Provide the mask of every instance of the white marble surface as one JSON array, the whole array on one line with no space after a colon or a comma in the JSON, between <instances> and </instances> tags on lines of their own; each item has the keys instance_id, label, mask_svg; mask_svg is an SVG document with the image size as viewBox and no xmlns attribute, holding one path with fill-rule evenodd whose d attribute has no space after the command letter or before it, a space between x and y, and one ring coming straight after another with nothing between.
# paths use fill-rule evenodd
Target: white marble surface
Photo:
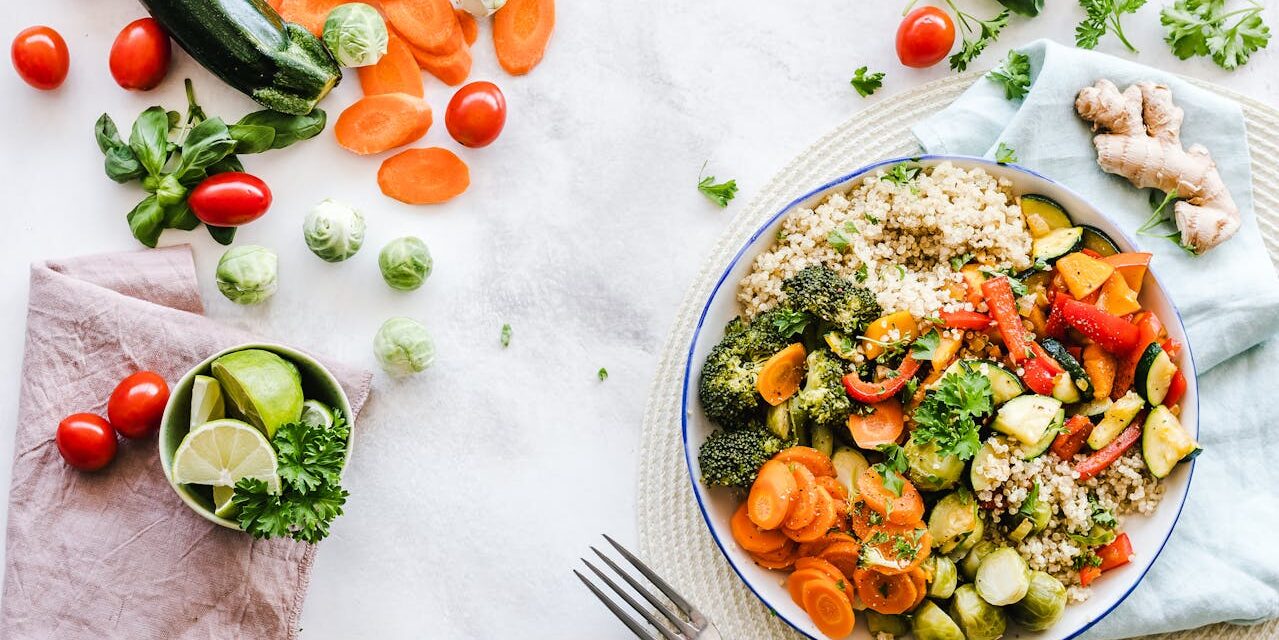
<instances>
[{"instance_id":1,"label":"white marble surface","mask_svg":"<svg viewBox=\"0 0 1279 640\"><path fill-rule=\"evenodd\" d=\"M472 170L472 190L445 206L413 208L384 199L374 184L378 161L341 152L329 133L292 149L244 159L246 166L273 186L276 204L264 219L242 230L238 242L269 245L280 254L281 291L268 305L240 309L219 296L210 277L221 251L203 232L167 232L161 243L194 243L209 316L272 337L372 368L371 335L388 316L409 315L422 319L436 335L440 356L430 372L400 383L378 375L348 482L354 497L319 555L302 621L305 638L629 638L569 573L602 531L633 543L637 438L648 386L675 307L725 221L797 152L858 109L949 73L943 65L922 72L898 66L891 45L902 3L859 0L819 3L648 0L644 2L562 2L550 54L531 76L510 79L496 66L486 26L482 28L472 79L493 79L505 90L511 110L505 133L491 148L460 152ZM180 54L168 81L150 94L127 93L113 85L104 58L117 29L144 11L129 0L12 2L0 18L6 39L28 24L47 23L64 33L73 55L71 74L61 90L46 94L29 90L8 68L0 72L0 127L5 145L0 180L7 202L0 232L10 242L0 257L0 380L0 415L15 416L30 262L44 258L136 248L123 219L140 190L106 180L90 129L104 109L126 129L135 113L154 103L181 109L181 77L192 76L208 113L235 118L255 107ZM1204 60L1178 62L1162 42L1155 5L1124 19L1141 61L1221 83L1268 102L1279 101L1279 63L1274 52L1259 54L1245 69L1228 75ZM328 196L361 206L370 222L366 248L350 262L332 266L311 256L301 240L301 218L309 206ZM381 284L375 255L384 242L406 233L424 237L435 257L435 272L423 289L407 295ZM1043 36L1068 42L1081 13L1075 3L1057 0L1033 22L1018 18L977 66L993 66L1007 48ZM722 212L694 189L703 161L709 174L739 180L739 201ZM882 92L864 101L846 83L853 69L864 64L889 73ZM455 148L441 122L450 89L432 80L427 90L437 121L424 143ZM359 94L350 74L324 105L333 117ZM8 483L13 439L0 432L0 482ZM972 13L994 14L994 1L960 0ZM503 321L515 327L509 350L497 344ZM1267 0L1269 22L1279 28L1279 2ZM1127 55L1112 37L1100 48ZM600 366L610 371L606 383L595 379Z\"/></svg>"}]
</instances>

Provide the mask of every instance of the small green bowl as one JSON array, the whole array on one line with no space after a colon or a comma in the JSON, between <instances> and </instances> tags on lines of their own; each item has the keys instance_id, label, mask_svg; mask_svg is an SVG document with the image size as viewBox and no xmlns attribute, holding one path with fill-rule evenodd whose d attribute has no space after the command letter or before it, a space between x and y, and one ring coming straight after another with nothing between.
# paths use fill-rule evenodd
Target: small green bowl
<instances>
[{"instance_id":1,"label":"small green bowl","mask_svg":"<svg viewBox=\"0 0 1279 640\"><path fill-rule=\"evenodd\" d=\"M183 485L174 482L172 472L173 458L184 437L189 431L191 393L195 375L211 375L211 363L222 355L249 349L259 349L272 352L295 364L299 369L305 398L318 400L340 412L351 428L344 465L350 460L354 438L354 418L348 398L336 378L322 365L313 358L299 351L281 345L264 343L250 343L232 347L213 354L184 374L171 389L170 397L163 414L158 439L159 454L165 476L176 493L191 509L204 518L227 528L242 530L238 522L215 515L211 491L194 485Z\"/></svg>"}]
</instances>

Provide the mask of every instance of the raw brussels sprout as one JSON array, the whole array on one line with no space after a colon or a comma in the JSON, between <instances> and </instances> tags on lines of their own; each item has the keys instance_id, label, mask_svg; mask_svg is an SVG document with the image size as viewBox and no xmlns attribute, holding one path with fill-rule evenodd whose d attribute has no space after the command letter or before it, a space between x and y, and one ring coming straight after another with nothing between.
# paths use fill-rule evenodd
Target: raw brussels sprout
<instances>
[{"instance_id":1,"label":"raw brussels sprout","mask_svg":"<svg viewBox=\"0 0 1279 640\"><path fill-rule=\"evenodd\" d=\"M384 370L393 375L404 376L423 371L432 364L435 356L435 346L429 333L423 325L412 319L405 317L395 317L386 321L378 331L374 339L375 354Z\"/></svg>"},{"instance_id":2,"label":"raw brussels sprout","mask_svg":"<svg viewBox=\"0 0 1279 640\"><path fill-rule=\"evenodd\" d=\"M353 256L361 247L364 241L366 225L362 215L353 208L331 199L326 199L314 207L305 218L303 228L306 244L315 255L328 262L340 262Z\"/></svg>"},{"instance_id":3,"label":"raw brussels sprout","mask_svg":"<svg viewBox=\"0 0 1279 640\"><path fill-rule=\"evenodd\" d=\"M360 3L347 3L335 7L328 15L323 28L323 41L338 63L346 67L360 67L376 64L387 51L388 43L388 35L386 26L379 12L368 4Z\"/></svg>"},{"instance_id":4,"label":"raw brussels sprout","mask_svg":"<svg viewBox=\"0 0 1279 640\"><path fill-rule=\"evenodd\" d=\"M1057 622L1064 613L1067 602L1067 590L1059 580L1042 571L1032 571L1030 578L1030 585L1025 597L1011 606L1009 612L1011 617L1027 629L1033 631L1041 631L1049 628Z\"/></svg>"},{"instance_id":5,"label":"raw brussels sprout","mask_svg":"<svg viewBox=\"0 0 1279 640\"><path fill-rule=\"evenodd\" d=\"M868 629L872 635L882 633L887 633L894 636L904 636L910 633L910 626L906 617L901 615L893 615L883 614L867 609L865 612Z\"/></svg>"},{"instance_id":6,"label":"raw brussels sprout","mask_svg":"<svg viewBox=\"0 0 1279 640\"><path fill-rule=\"evenodd\" d=\"M974 582L978 593L986 602L998 606L1006 606L1021 600L1026 594L1029 588L1030 571L1026 562L1016 550L1010 547L1005 546L997 549L982 559L978 568Z\"/></svg>"},{"instance_id":7,"label":"raw brussels sprout","mask_svg":"<svg viewBox=\"0 0 1279 640\"><path fill-rule=\"evenodd\" d=\"M955 590L958 582L958 572L955 563L947 557L942 555L930 555L925 562L925 571L929 576L927 591L929 597L944 599L951 597Z\"/></svg>"},{"instance_id":8,"label":"raw brussels sprout","mask_svg":"<svg viewBox=\"0 0 1279 640\"><path fill-rule=\"evenodd\" d=\"M383 277L387 284L395 289L409 291L419 288L432 271L433 262L426 244L418 238L411 236L405 236L392 241L383 248L379 256L379 266Z\"/></svg>"},{"instance_id":9,"label":"raw brussels sprout","mask_svg":"<svg viewBox=\"0 0 1279 640\"><path fill-rule=\"evenodd\" d=\"M911 625L915 640L965 640L964 634L955 622L940 608L930 600L925 600L914 612L911 617Z\"/></svg>"},{"instance_id":10,"label":"raw brussels sprout","mask_svg":"<svg viewBox=\"0 0 1279 640\"><path fill-rule=\"evenodd\" d=\"M971 581L975 579L980 565L983 559L998 547L994 542L987 540L982 540L977 543L964 557L958 565L961 573L967 580Z\"/></svg>"},{"instance_id":11,"label":"raw brussels sprout","mask_svg":"<svg viewBox=\"0 0 1279 640\"><path fill-rule=\"evenodd\" d=\"M980 525L977 503L969 491L956 491L945 496L935 505L929 517L928 526L933 545L943 553L949 553L975 533Z\"/></svg>"},{"instance_id":12,"label":"raw brussels sprout","mask_svg":"<svg viewBox=\"0 0 1279 640\"><path fill-rule=\"evenodd\" d=\"M257 304L267 299L276 292L278 284L278 259L275 253L263 247L254 245L245 245L232 248L225 252L219 261L216 271L216 280L219 291L230 300L238 304L248 305Z\"/></svg>"},{"instance_id":13,"label":"raw brussels sprout","mask_svg":"<svg viewBox=\"0 0 1279 640\"><path fill-rule=\"evenodd\" d=\"M920 445L912 436L903 448L908 464L908 475L917 488L926 491L940 491L955 486L965 470L965 463L955 455L941 455L935 442Z\"/></svg>"},{"instance_id":14,"label":"raw brussels sprout","mask_svg":"<svg viewBox=\"0 0 1279 640\"><path fill-rule=\"evenodd\" d=\"M477 18L485 18L491 15L500 9L505 5L507 0L461 0L457 3L461 8L470 13Z\"/></svg>"},{"instance_id":15,"label":"raw brussels sprout","mask_svg":"<svg viewBox=\"0 0 1279 640\"><path fill-rule=\"evenodd\" d=\"M965 584L955 590L949 612L951 617L961 629L968 640L996 640L1004 635L1007 624L1006 617L1002 609L988 603L980 597L973 585Z\"/></svg>"}]
</instances>

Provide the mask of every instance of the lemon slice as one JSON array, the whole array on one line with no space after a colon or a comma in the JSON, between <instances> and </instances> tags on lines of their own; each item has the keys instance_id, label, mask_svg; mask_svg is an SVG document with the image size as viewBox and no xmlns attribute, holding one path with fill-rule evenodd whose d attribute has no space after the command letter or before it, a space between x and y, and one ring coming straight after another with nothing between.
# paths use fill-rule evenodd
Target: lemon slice
<instances>
[{"instance_id":1,"label":"lemon slice","mask_svg":"<svg viewBox=\"0 0 1279 640\"><path fill-rule=\"evenodd\" d=\"M213 486L213 496L216 516L224 518L233 518L239 511L238 506L232 502L232 498L234 491L234 487Z\"/></svg>"},{"instance_id":2,"label":"lemon slice","mask_svg":"<svg viewBox=\"0 0 1279 640\"><path fill-rule=\"evenodd\" d=\"M172 469L173 479L176 483L231 487L242 478L254 478L266 482L271 491L278 491L280 482L276 453L268 440L258 429L242 421L230 419L220 419L204 424L185 435L174 456Z\"/></svg>"},{"instance_id":3,"label":"lemon slice","mask_svg":"<svg viewBox=\"0 0 1279 640\"><path fill-rule=\"evenodd\" d=\"M190 429L194 429L210 421L225 418L225 401L220 384L211 376L197 375L193 380L190 420Z\"/></svg>"},{"instance_id":4,"label":"lemon slice","mask_svg":"<svg viewBox=\"0 0 1279 640\"><path fill-rule=\"evenodd\" d=\"M333 411L328 407L322 403L316 400L306 400L302 406L300 421L310 427L321 429L329 429L333 427L335 419Z\"/></svg>"}]
</instances>

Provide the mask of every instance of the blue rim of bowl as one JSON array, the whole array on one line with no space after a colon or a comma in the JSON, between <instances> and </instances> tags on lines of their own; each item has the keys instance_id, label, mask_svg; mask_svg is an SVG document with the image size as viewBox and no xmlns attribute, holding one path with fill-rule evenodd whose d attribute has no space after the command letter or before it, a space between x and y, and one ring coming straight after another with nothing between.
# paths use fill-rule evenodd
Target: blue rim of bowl
<instances>
[{"instance_id":1,"label":"blue rim of bowl","mask_svg":"<svg viewBox=\"0 0 1279 640\"><path fill-rule=\"evenodd\" d=\"M768 606L768 602L745 577L715 531L694 474L694 468L688 436L689 386L694 354L710 307L729 275L760 237L780 219L791 212L801 203L827 190L850 182L880 167L906 162L937 161L956 161L1008 168L1039 178L1071 194L1105 217L1105 213L1072 189L1044 175L1015 163L1000 163L987 158L958 155L925 154L882 160L865 166L816 188L793 200L759 227L737 252L714 286L699 316L686 360L681 397L681 427L686 466L698 507L709 532L721 553L741 581L763 605ZM1114 611L1144 579L1162 552L1176 527L1190 490L1196 461L1192 459L1184 493L1168 531L1148 564L1129 589L1105 611L1062 639L1071 640L1080 636ZM1185 348L1195 386L1195 438L1199 438L1199 402L1197 380L1197 371L1191 347L1186 340ZM1186 329L1179 310L1156 276L1154 281L1162 297L1168 301L1184 334ZM771 612L799 633L813 640L818 640L781 613L769 607ZM1116 226L1114 231L1128 247L1137 247L1136 243L1121 229Z\"/></svg>"}]
</instances>

